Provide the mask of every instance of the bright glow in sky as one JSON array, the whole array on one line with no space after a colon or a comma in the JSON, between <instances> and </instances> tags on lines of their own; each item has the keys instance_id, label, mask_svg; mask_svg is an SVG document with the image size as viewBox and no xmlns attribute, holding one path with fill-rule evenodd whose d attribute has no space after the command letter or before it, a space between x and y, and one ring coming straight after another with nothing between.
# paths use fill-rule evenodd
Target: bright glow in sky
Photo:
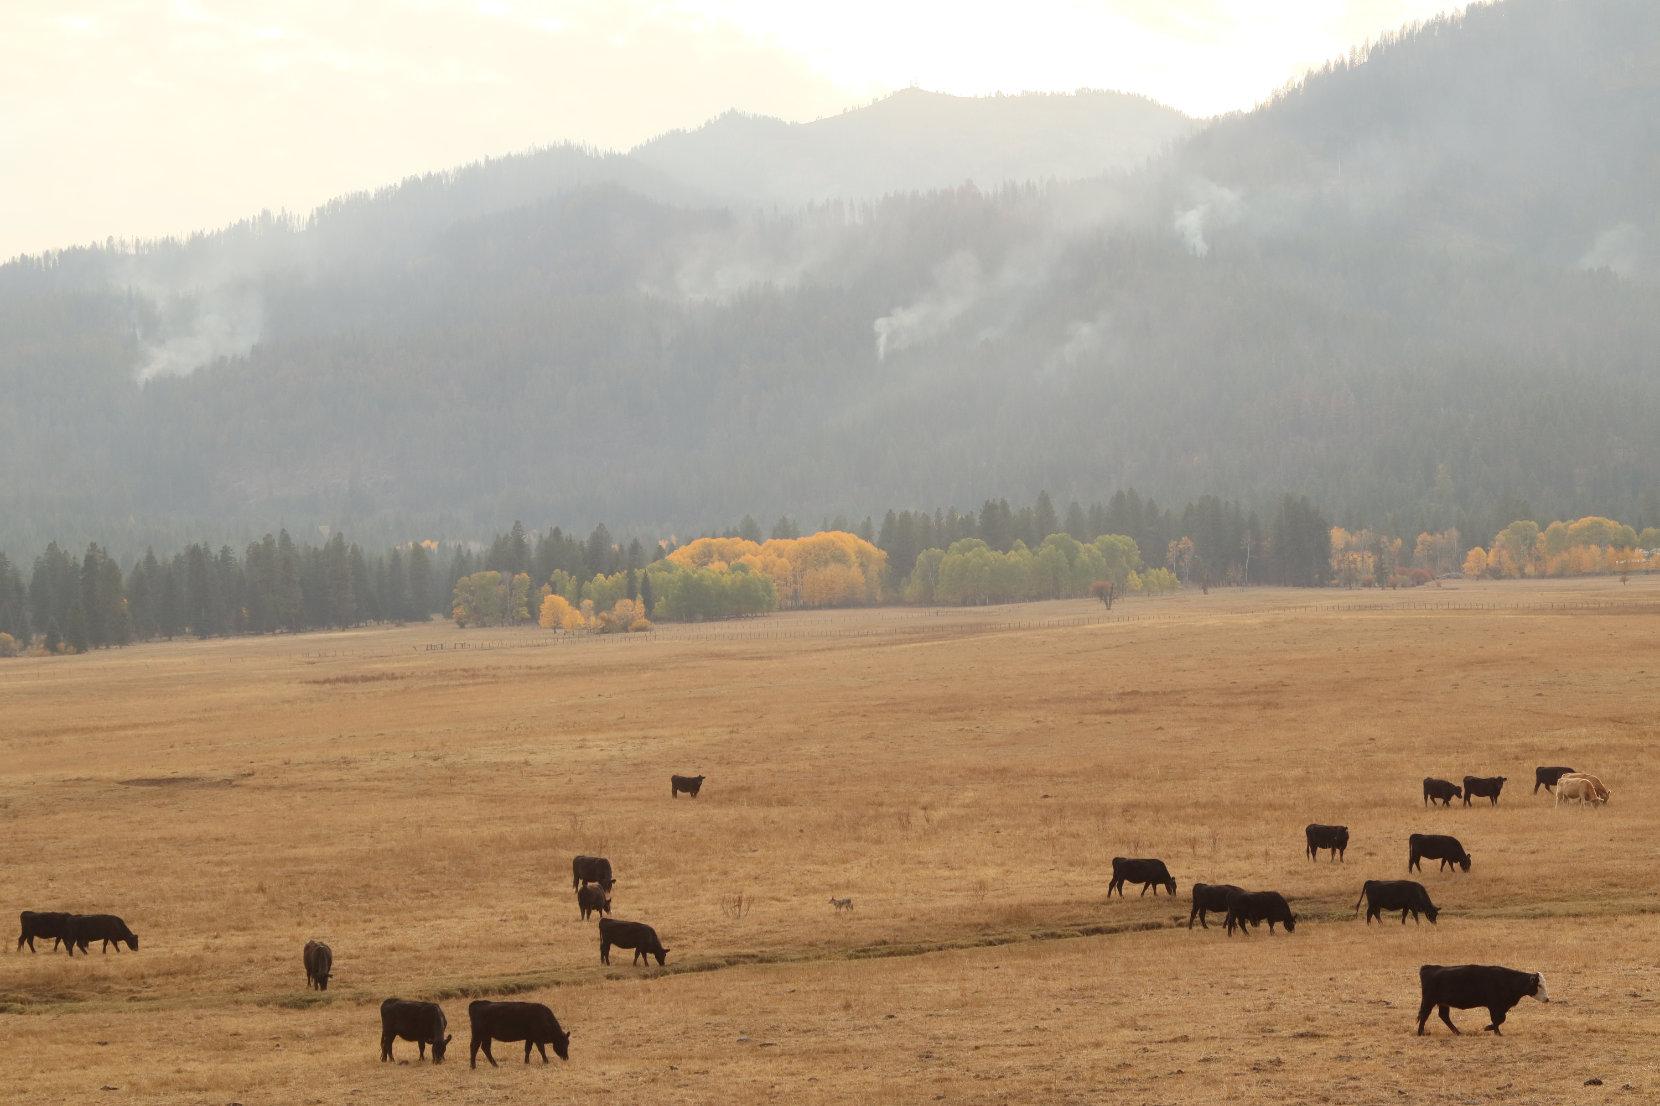
<instances>
[{"instance_id":1,"label":"bright glow in sky","mask_svg":"<svg viewBox=\"0 0 1660 1106\"><path fill-rule=\"evenodd\" d=\"M666 129L691 126L730 108L806 121L911 85L964 95L1087 87L1139 92L1200 116L1249 107L1299 75L1385 31L1465 5L1447 0L722 0L289 0L3 0L0 4L0 257L107 237L148 237L219 225L266 208L304 211L335 194L392 182L402 176L562 140L624 149Z\"/></svg>"}]
</instances>

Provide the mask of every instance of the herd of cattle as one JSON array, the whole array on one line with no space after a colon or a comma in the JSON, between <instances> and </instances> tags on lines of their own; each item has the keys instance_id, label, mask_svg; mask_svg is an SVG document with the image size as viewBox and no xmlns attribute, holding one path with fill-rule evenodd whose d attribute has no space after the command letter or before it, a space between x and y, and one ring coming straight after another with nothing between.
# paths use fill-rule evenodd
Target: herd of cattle
<instances>
[{"instance_id":1,"label":"herd of cattle","mask_svg":"<svg viewBox=\"0 0 1660 1106\"><path fill-rule=\"evenodd\" d=\"M1417 1031L1421 1035L1432 1010L1457 1034L1448 1010L1485 1007L1493 1020L1485 1029L1498 1034L1508 1011L1526 996L1548 1001L1543 975L1490 965L1424 966L1419 970L1422 995ZM532 1002L475 1000L469 1004L470 1064L475 1067L480 1050L493 1067L492 1042L523 1042L526 1064L534 1047L546 1064L548 1044L562 1060L567 1060L570 1035L546 1005ZM610 918L614 874L608 858L579 855L572 860L572 884L583 921L598 913L600 962L609 966L612 947L633 950L633 963L665 965L668 952L650 925ZM1283 895L1275 891L1250 892L1236 885L1196 883L1191 888L1190 931L1195 920L1208 930L1207 913L1221 913L1228 937L1266 923L1272 935L1277 924L1294 933L1297 919ZM22 911L17 951L39 939L87 955L93 942L138 950L138 937L118 916ZM416 1043L422 1059L430 1047L434 1063L442 1062L450 1039L445 1013L437 1003L392 997L381 1004L381 1060L393 1061L393 1042L398 1039ZM1421 883L1409 880L1365 880L1354 913L1365 903L1367 925L1398 909L1404 926L1408 915L1435 923L1440 912ZM1534 794L1542 787L1555 794L1556 803L1607 804L1610 792L1596 776L1559 766L1536 768ZM1177 882L1162 859L1114 857L1107 895L1122 895L1126 883L1176 896ZM1454 836L1410 834L1408 870L1421 870L1421 860L1439 860L1441 872L1451 864L1468 873L1472 857ZM1450 807L1453 798L1487 797L1496 806L1506 778L1465 776L1462 786L1437 778L1423 779L1424 803ZM1305 828L1306 855L1313 861L1325 849L1333 862L1345 859L1350 834L1347 826L1311 824ZM308 988L327 991L334 954L327 944L311 939L302 954ZM696 798L706 777L671 776L671 799L683 793ZM852 910L852 899L830 899L835 910Z\"/></svg>"}]
</instances>

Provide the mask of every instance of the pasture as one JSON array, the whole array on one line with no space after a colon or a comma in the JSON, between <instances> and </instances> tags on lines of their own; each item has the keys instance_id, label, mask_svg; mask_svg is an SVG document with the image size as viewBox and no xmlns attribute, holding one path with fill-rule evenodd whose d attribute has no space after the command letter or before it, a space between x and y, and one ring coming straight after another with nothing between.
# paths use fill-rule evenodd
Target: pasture
<instances>
[{"instance_id":1,"label":"pasture","mask_svg":"<svg viewBox=\"0 0 1660 1106\"><path fill-rule=\"evenodd\" d=\"M21 1102L484 1103L576 1098L612 1102L1099 1102L1471 1102L1648 1101L1660 1096L1660 694L1660 580L1470 584L1385 594L1252 589L1101 606L1086 600L978 610L827 612L556 644L542 631L458 631L451 625L136 647L87 657L14 660L0 666L0 820L8 847L0 903L9 927L21 909L119 913L141 937L141 952L12 954L0 958L0 1100ZM1544 971L1553 1002L1523 1001L1495 1040L1480 1010L1453 1013L1465 1036L1414 1037L1418 964L1470 961ZM466 1003L473 996L546 1001L572 1035L570 1063L522 1065L518 1045L497 1045L501 1069L468 1070ZM1365 925L1350 915L1364 879L1404 879L1412 832L1456 834L1474 858L1470 873L1416 873L1443 912L1438 926ZM614 916L653 924L670 950L667 969L600 965L594 922L580 922L569 869L575 853L609 856L616 870ZM1283 891L1300 918L1296 934L1184 929L1195 880ZM390 996L441 1000L455 1036L446 1064L380 1063L378 1004ZM1557 810L1531 779L1541 763L1595 771L1613 792L1607 808ZM1105 898L1112 856L1164 858L1179 896ZM1509 776L1499 805L1424 809L1422 777ZM1305 858L1304 824L1350 826L1346 864ZM334 947L329 991L307 991L300 947L312 936ZM670 797L669 774L707 775L700 798Z\"/></svg>"}]
</instances>

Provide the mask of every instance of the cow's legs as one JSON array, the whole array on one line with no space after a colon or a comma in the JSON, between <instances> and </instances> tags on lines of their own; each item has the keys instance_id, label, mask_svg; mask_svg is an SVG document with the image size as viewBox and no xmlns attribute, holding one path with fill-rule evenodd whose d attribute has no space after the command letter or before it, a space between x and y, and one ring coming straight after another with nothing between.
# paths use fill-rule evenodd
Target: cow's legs
<instances>
[{"instance_id":1,"label":"cow's legs","mask_svg":"<svg viewBox=\"0 0 1660 1106\"><path fill-rule=\"evenodd\" d=\"M482 1048L487 1059L493 1067L498 1066L493 1056L492 1047L492 1042L490 1038L486 1038L482 1043Z\"/></svg>"},{"instance_id":2,"label":"cow's legs","mask_svg":"<svg viewBox=\"0 0 1660 1106\"><path fill-rule=\"evenodd\" d=\"M1500 1026L1505 1021L1506 1013L1503 1009L1496 1007L1490 1007L1489 1011L1492 1018L1492 1022L1489 1026L1485 1027L1484 1031L1490 1031L1497 1035L1503 1035Z\"/></svg>"},{"instance_id":3,"label":"cow's legs","mask_svg":"<svg viewBox=\"0 0 1660 1106\"><path fill-rule=\"evenodd\" d=\"M392 1059L392 1048L393 1036L391 1033L383 1031L381 1042L381 1061L386 1062Z\"/></svg>"},{"instance_id":4,"label":"cow's legs","mask_svg":"<svg viewBox=\"0 0 1660 1106\"><path fill-rule=\"evenodd\" d=\"M606 940L602 939L600 943L600 952L602 964L609 965L609 957L610 945Z\"/></svg>"},{"instance_id":5,"label":"cow's legs","mask_svg":"<svg viewBox=\"0 0 1660 1106\"><path fill-rule=\"evenodd\" d=\"M1433 1008L1432 1002L1426 997L1422 1001L1418 1015L1417 1030L1417 1035L1424 1035L1426 1022Z\"/></svg>"},{"instance_id":6,"label":"cow's legs","mask_svg":"<svg viewBox=\"0 0 1660 1106\"><path fill-rule=\"evenodd\" d=\"M1408 910L1403 908L1401 915L1401 924L1404 926L1407 918Z\"/></svg>"},{"instance_id":7,"label":"cow's legs","mask_svg":"<svg viewBox=\"0 0 1660 1106\"><path fill-rule=\"evenodd\" d=\"M1462 1035L1450 1018L1450 1007L1446 1004L1439 1005L1439 1015L1442 1021L1452 1030L1455 1035Z\"/></svg>"},{"instance_id":8,"label":"cow's legs","mask_svg":"<svg viewBox=\"0 0 1660 1106\"><path fill-rule=\"evenodd\" d=\"M536 1046L537 1050L545 1064L549 1062L544 1042L537 1041Z\"/></svg>"}]
</instances>

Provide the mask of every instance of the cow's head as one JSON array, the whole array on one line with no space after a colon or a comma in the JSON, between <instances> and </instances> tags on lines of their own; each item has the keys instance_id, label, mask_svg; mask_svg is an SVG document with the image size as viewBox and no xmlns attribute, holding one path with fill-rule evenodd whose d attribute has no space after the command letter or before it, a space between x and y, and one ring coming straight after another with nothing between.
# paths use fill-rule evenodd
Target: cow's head
<instances>
[{"instance_id":1,"label":"cow's head","mask_svg":"<svg viewBox=\"0 0 1660 1106\"><path fill-rule=\"evenodd\" d=\"M607 905L609 908L609 896L616 883L615 879L607 879L599 882L599 885L607 897Z\"/></svg>"},{"instance_id":2,"label":"cow's head","mask_svg":"<svg viewBox=\"0 0 1660 1106\"><path fill-rule=\"evenodd\" d=\"M431 1044L433 1063L442 1063L443 1061L447 1047L454 1034L450 1034L433 1040Z\"/></svg>"},{"instance_id":3,"label":"cow's head","mask_svg":"<svg viewBox=\"0 0 1660 1106\"><path fill-rule=\"evenodd\" d=\"M318 974L317 979L319 990L325 991L327 990L330 977L330 973L326 970Z\"/></svg>"},{"instance_id":4,"label":"cow's head","mask_svg":"<svg viewBox=\"0 0 1660 1106\"><path fill-rule=\"evenodd\" d=\"M1164 884L1170 895L1174 896L1177 892L1177 883L1174 878L1171 878L1166 880Z\"/></svg>"},{"instance_id":5,"label":"cow's head","mask_svg":"<svg viewBox=\"0 0 1660 1106\"><path fill-rule=\"evenodd\" d=\"M139 943L137 935L129 932L125 940L131 950L136 952L139 948Z\"/></svg>"},{"instance_id":6,"label":"cow's head","mask_svg":"<svg viewBox=\"0 0 1660 1106\"><path fill-rule=\"evenodd\" d=\"M1453 798L1462 798L1464 793L1463 788L1457 785L1453 785L1451 789L1451 794Z\"/></svg>"},{"instance_id":7,"label":"cow's head","mask_svg":"<svg viewBox=\"0 0 1660 1106\"><path fill-rule=\"evenodd\" d=\"M1293 913L1288 912L1283 925L1288 933L1295 931L1296 925L1297 915Z\"/></svg>"},{"instance_id":8,"label":"cow's head","mask_svg":"<svg viewBox=\"0 0 1660 1106\"><path fill-rule=\"evenodd\" d=\"M1532 996L1543 1002L1548 1002L1549 1000L1546 984L1542 973L1534 973L1533 977L1534 985L1534 990Z\"/></svg>"},{"instance_id":9,"label":"cow's head","mask_svg":"<svg viewBox=\"0 0 1660 1106\"><path fill-rule=\"evenodd\" d=\"M1460 867L1463 872L1470 872L1472 861L1471 855L1466 852L1458 862Z\"/></svg>"},{"instance_id":10,"label":"cow's head","mask_svg":"<svg viewBox=\"0 0 1660 1106\"><path fill-rule=\"evenodd\" d=\"M544 1027L548 1042L552 1045L556 1053L562 1061L568 1061L569 1045L571 1034L560 1027L550 1011L548 1010Z\"/></svg>"},{"instance_id":11,"label":"cow's head","mask_svg":"<svg viewBox=\"0 0 1660 1106\"><path fill-rule=\"evenodd\" d=\"M652 952L655 957L659 966L663 966L666 962L666 956L670 950L660 945Z\"/></svg>"},{"instance_id":12,"label":"cow's head","mask_svg":"<svg viewBox=\"0 0 1660 1106\"><path fill-rule=\"evenodd\" d=\"M1426 905L1424 909L1424 913L1430 923L1435 925L1439 912L1439 908L1433 905Z\"/></svg>"}]
</instances>

